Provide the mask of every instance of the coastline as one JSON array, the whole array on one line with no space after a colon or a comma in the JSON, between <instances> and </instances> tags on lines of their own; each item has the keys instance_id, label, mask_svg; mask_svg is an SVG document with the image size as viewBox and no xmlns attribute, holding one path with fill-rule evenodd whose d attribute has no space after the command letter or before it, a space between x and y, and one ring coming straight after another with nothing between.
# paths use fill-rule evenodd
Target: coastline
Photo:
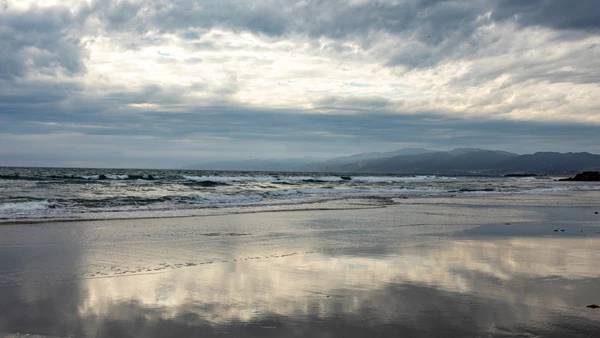
<instances>
[{"instance_id":1,"label":"coastline","mask_svg":"<svg viewBox=\"0 0 600 338\"><path fill-rule=\"evenodd\" d=\"M386 205L394 199L468 197L547 194L552 195L566 191L597 190L600 186L587 182L558 182L549 177L507 177L412 175L355 176L347 177L332 173L315 173L311 175L299 173L212 173L202 172L185 175L180 172L166 171L152 174L152 180L140 179L140 173L135 170L123 171L77 169L75 173L65 169L39 170L32 168L22 168L21 173L13 173L0 179L0 224L15 223L100 220L114 220L189 217L235 213L313 209L355 209L359 203L365 207Z\"/></svg>"},{"instance_id":2,"label":"coastline","mask_svg":"<svg viewBox=\"0 0 600 338\"><path fill-rule=\"evenodd\" d=\"M400 333L416 336L488 335L495 336L522 334L589 337L600 329L599 313L584 306L600 302L597 295L600 282L600 215L600 191L586 191L548 195L423 198L398 199L395 204L376 209L284 211L178 218L113 220L4 225L0 227L0 252L4 258L0 271L0 333L17 336L28 333L46 336L163 336L167 333L186 337L202 333L209 336L314 336L315 331L335 336L394 335Z\"/></svg>"}]
</instances>

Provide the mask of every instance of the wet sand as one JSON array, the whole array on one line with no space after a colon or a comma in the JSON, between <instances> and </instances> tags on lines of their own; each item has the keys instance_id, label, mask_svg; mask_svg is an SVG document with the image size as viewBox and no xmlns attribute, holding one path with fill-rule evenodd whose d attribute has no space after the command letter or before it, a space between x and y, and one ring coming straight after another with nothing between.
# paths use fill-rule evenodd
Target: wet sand
<instances>
[{"instance_id":1,"label":"wet sand","mask_svg":"<svg viewBox=\"0 0 600 338\"><path fill-rule=\"evenodd\" d=\"M103 337L195 337L199 336L242 337L362 337L366 336L463 337L497 336L594 337L600 333L600 310L585 306L600 303L600 214L600 192L584 192L550 196L521 196L401 199L394 205L374 209L274 212L186 218L0 225L0 336Z\"/></svg>"}]
</instances>

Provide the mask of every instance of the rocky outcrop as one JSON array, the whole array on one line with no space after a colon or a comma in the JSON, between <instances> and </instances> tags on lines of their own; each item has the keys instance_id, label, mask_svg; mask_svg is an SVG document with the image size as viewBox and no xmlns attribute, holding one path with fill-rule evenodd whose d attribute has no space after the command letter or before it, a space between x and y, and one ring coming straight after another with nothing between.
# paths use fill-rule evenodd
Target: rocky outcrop
<instances>
[{"instance_id":1,"label":"rocky outcrop","mask_svg":"<svg viewBox=\"0 0 600 338\"><path fill-rule=\"evenodd\" d=\"M574 177L563 179L560 181L600 181L600 172L596 171L589 171L578 174Z\"/></svg>"}]
</instances>

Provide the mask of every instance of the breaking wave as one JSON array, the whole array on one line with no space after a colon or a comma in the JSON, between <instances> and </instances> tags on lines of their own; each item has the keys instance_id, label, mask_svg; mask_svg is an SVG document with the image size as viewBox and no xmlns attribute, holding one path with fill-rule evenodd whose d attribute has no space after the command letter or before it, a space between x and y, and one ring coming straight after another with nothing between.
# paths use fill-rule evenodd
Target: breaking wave
<instances>
[{"instance_id":1,"label":"breaking wave","mask_svg":"<svg viewBox=\"0 0 600 338\"><path fill-rule=\"evenodd\" d=\"M31 168L0 168L0 223L16 219L54 219L92 214L100 218L119 213L124 217L155 216L165 212L255 207L291 206L354 199L432 197L457 196L479 196L513 194L554 194L566 191L599 190L600 186L592 183L556 182L551 178L471 177L460 177L429 175L368 175L337 173L242 172L211 171L150 170Z\"/></svg>"}]
</instances>

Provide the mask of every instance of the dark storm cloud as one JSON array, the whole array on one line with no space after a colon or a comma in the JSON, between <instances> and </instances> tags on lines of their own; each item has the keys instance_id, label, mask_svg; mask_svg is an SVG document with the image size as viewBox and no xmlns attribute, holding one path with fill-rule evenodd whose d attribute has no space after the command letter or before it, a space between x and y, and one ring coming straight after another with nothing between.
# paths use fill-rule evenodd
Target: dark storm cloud
<instances>
[{"instance_id":1,"label":"dark storm cloud","mask_svg":"<svg viewBox=\"0 0 600 338\"><path fill-rule=\"evenodd\" d=\"M585 149L592 151L600 139L599 127L592 125L553 123L545 123L529 121L504 121L480 119L466 119L450 117L442 112L423 112L419 114L400 114L388 112L384 108L372 110L367 114L343 114L337 113L309 114L298 111L266 110L245 108L229 102L219 106L190 108L186 112L160 111L120 110L118 114L103 102L86 101L88 112L80 115L80 107L63 108L59 113L49 105L46 114L36 116L34 110L4 115L0 128L0 133L35 134L81 133L92 136L151 136L163 139L193 139L199 135L215 137L227 136L234 142L241 144L264 141L287 143L309 142L342 143L347 146L386 142L409 142L444 145L449 147L475 144L515 151L521 151L552 148Z\"/></svg>"},{"instance_id":2,"label":"dark storm cloud","mask_svg":"<svg viewBox=\"0 0 600 338\"><path fill-rule=\"evenodd\" d=\"M531 0L527 1L515 0L499 0L492 13L492 18L497 20L516 19L518 23L524 26L543 26L556 29L568 29L592 31L598 32L600 28L600 7L597 0Z\"/></svg>"},{"instance_id":3,"label":"dark storm cloud","mask_svg":"<svg viewBox=\"0 0 600 338\"><path fill-rule=\"evenodd\" d=\"M473 29L465 26L486 10L485 2L472 0L464 2L448 1L408 1L396 4L376 1L353 4L343 1L319 1L301 2L282 0L253 2L239 1L202 1L176 0L165 3L149 2L134 4L127 1L97 1L91 6L91 10L100 13L99 17L107 22L108 29L115 31L126 29L138 32L142 32L157 28L167 32L182 31L182 35L187 38L198 37L194 33L186 32L185 29L222 27L237 30L246 30L271 36L280 36L286 34L306 34L312 37L327 37L338 39L359 35L365 37L374 32L386 32L394 34L408 32L413 35L415 29L422 40L432 43L440 42L448 34L456 30Z\"/></svg>"},{"instance_id":4,"label":"dark storm cloud","mask_svg":"<svg viewBox=\"0 0 600 338\"><path fill-rule=\"evenodd\" d=\"M65 7L49 7L47 8L39 8L25 12L9 12L5 9L0 15L0 79L12 79L25 76L29 72L35 72L47 75L56 75L59 71L71 76L82 74L85 70L84 60L86 52L76 34L78 23L77 18Z\"/></svg>"},{"instance_id":5,"label":"dark storm cloud","mask_svg":"<svg viewBox=\"0 0 600 338\"><path fill-rule=\"evenodd\" d=\"M38 103L54 103L66 100L74 94L81 93L83 89L83 85L75 81L69 82L47 81L33 81L29 82L11 81L0 81L0 109L15 104L22 104L17 107L23 108Z\"/></svg>"},{"instance_id":6,"label":"dark storm cloud","mask_svg":"<svg viewBox=\"0 0 600 338\"><path fill-rule=\"evenodd\" d=\"M391 101L382 97L345 97L329 96L316 101L316 110L327 110L350 111L370 111L387 108L393 105Z\"/></svg>"},{"instance_id":7,"label":"dark storm cloud","mask_svg":"<svg viewBox=\"0 0 600 338\"><path fill-rule=\"evenodd\" d=\"M281 2L270 4L264 4L260 2L230 1L218 1L212 0L199 2L186 0L176 0L163 3L154 1L138 3L127 1L106 1L101 0L93 2L87 10L91 13L98 13L98 17L107 23L106 27L108 31L119 31L128 30L140 33L144 33L153 29L159 29L163 32L182 31L189 28L200 28L209 29L215 27L243 30L248 30L269 35L280 35L284 32L286 24L286 17L281 14L280 6L285 4L284 8L288 8L289 2ZM193 33L187 32L186 38L194 37Z\"/></svg>"},{"instance_id":8,"label":"dark storm cloud","mask_svg":"<svg viewBox=\"0 0 600 338\"><path fill-rule=\"evenodd\" d=\"M191 28L209 29L215 27L243 30L274 36L289 34L307 34L313 37L323 36L338 39L354 36L366 37L375 32L386 32L394 34L407 32L425 42L436 44L458 31L468 36L478 24L474 23L483 15L491 11L493 18L498 20L515 19L523 25L541 25L555 28L578 29L599 28L600 24L598 17L600 10L596 0L582 0L575 3L567 0L535 0L531 1L505 0L494 2L479 0L458 1L454 0L411 0L394 3L375 1L352 3L345 1L305 1L275 0L269 1L207 0L203 1L177 0L162 2L153 1L136 3L127 0L115 1L98 0L81 12L97 13L100 19L106 21L108 30L115 31L127 29L140 33L157 28L167 32L178 31L186 38L194 38L196 33L185 31Z\"/></svg>"}]
</instances>

